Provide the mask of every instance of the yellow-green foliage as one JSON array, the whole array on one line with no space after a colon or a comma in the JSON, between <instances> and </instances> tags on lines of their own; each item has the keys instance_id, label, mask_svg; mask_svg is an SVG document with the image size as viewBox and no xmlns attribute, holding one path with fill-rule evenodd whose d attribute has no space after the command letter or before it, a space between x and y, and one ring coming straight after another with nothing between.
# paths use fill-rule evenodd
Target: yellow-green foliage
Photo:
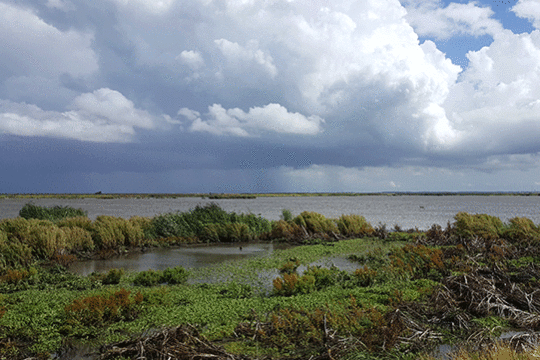
<instances>
[{"instance_id":1,"label":"yellow-green foliage","mask_svg":"<svg viewBox=\"0 0 540 360\"><path fill-rule=\"evenodd\" d=\"M335 223L331 219L327 219L324 215L314 212L304 211L294 219L294 222L299 225L304 227L309 233L314 234L325 234L338 233L338 229Z\"/></svg>"},{"instance_id":2,"label":"yellow-green foliage","mask_svg":"<svg viewBox=\"0 0 540 360\"><path fill-rule=\"evenodd\" d=\"M88 231L91 231L92 227L92 222L89 218L80 216L82 217L76 217L66 218L62 219L57 222L56 223L57 226L62 228L66 227L69 228L78 227Z\"/></svg>"},{"instance_id":3,"label":"yellow-green foliage","mask_svg":"<svg viewBox=\"0 0 540 360\"><path fill-rule=\"evenodd\" d=\"M92 227L93 240L96 246L100 249L113 249L119 246L138 246L144 241L144 232L139 225L122 218L110 216L98 216Z\"/></svg>"},{"instance_id":4,"label":"yellow-green foliage","mask_svg":"<svg viewBox=\"0 0 540 360\"><path fill-rule=\"evenodd\" d=\"M65 233L66 245L66 250L71 252L84 251L90 251L94 250L94 243L90 232L82 228L74 226L76 227L64 227L60 229Z\"/></svg>"},{"instance_id":5,"label":"yellow-green foliage","mask_svg":"<svg viewBox=\"0 0 540 360\"><path fill-rule=\"evenodd\" d=\"M251 240L251 235L250 230L247 224L239 223L225 223L223 224L209 224L205 226L202 230L200 237L201 240L207 242L243 242Z\"/></svg>"},{"instance_id":6,"label":"yellow-green foliage","mask_svg":"<svg viewBox=\"0 0 540 360\"><path fill-rule=\"evenodd\" d=\"M272 223L272 229L269 235L269 239L284 239L289 240L303 238L301 237L305 234L301 227L295 223L283 220L279 220Z\"/></svg>"},{"instance_id":7,"label":"yellow-green foliage","mask_svg":"<svg viewBox=\"0 0 540 360\"><path fill-rule=\"evenodd\" d=\"M135 228L141 228L144 234L152 235L152 237L157 237L154 233L155 231L154 227L152 223L152 218L138 216L134 216L129 219L129 220Z\"/></svg>"},{"instance_id":8,"label":"yellow-green foliage","mask_svg":"<svg viewBox=\"0 0 540 360\"><path fill-rule=\"evenodd\" d=\"M30 248L34 257L39 258L49 259L57 252L65 248L66 244L66 236L64 232L49 220L26 219L19 217L19 218L3 220L0 224L0 228L7 233L9 246L17 242Z\"/></svg>"},{"instance_id":9,"label":"yellow-green foliage","mask_svg":"<svg viewBox=\"0 0 540 360\"><path fill-rule=\"evenodd\" d=\"M369 236L373 234L374 230L370 223L366 221L365 217L358 215L342 215L337 221L337 226L341 234L348 237L355 236Z\"/></svg>"},{"instance_id":10,"label":"yellow-green foliage","mask_svg":"<svg viewBox=\"0 0 540 360\"><path fill-rule=\"evenodd\" d=\"M509 240L513 242L519 242L529 240L540 241L540 229L530 219L522 217L516 217L509 220L510 223L507 227L504 233L504 237Z\"/></svg>"},{"instance_id":11,"label":"yellow-green foliage","mask_svg":"<svg viewBox=\"0 0 540 360\"><path fill-rule=\"evenodd\" d=\"M464 240L478 237L487 240L493 240L499 238L503 233L504 229L504 225L500 219L494 216L483 214L478 214L472 215L464 212L460 212L455 215L454 231L455 235Z\"/></svg>"}]
</instances>

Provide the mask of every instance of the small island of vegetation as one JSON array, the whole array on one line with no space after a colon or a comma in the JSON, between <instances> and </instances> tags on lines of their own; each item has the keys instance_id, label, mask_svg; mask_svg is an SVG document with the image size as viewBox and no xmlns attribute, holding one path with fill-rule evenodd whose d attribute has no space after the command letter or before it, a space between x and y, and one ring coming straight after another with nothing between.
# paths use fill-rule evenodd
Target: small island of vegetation
<instances>
[{"instance_id":1,"label":"small island of vegetation","mask_svg":"<svg viewBox=\"0 0 540 360\"><path fill-rule=\"evenodd\" d=\"M441 343L455 346L454 359L533 358L537 351L540 322L540 228L527 218L513 218L506 224L496 217L480 214L458 213L445 229L435 224L427 231L395 228L390 230L383 224L373 227L360 215L344 215L334 220L310 211L295 215L285 209L280 220L270 221L259 216L226 212L216 204L197 207L187 212L173 212L149 218L135 217L128 219L106 216L91 221L83 210L57 206L48 208L27 204L21 210L18 218L0 220L0 359L71 359L82 353L92 353L94 359L201 359L206 358L219 359L432 359ZM68 263L94 257L104 258L157 246L168 247L202 243L243 243L254 242L285 242L295 245L270 257L256 258L205 269L174 268L128 273L121 268L81 277L67 271ZM358 265L354 271L346 271L333 266L313 265L317 261L336 257L346 258ZM501 341L500 336L504 331L516 331L516 336ZM260 273L276 273L269 283ZM202 277L220 280L215 282L201 282Z\"/></svg>"}]
</instances>

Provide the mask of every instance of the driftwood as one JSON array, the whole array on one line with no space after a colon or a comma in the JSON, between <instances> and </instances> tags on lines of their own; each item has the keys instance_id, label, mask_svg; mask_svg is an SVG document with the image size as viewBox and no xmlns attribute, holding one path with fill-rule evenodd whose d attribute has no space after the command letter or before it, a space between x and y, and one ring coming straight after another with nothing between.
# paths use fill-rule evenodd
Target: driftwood
<instances>
[{"instance_id":1,"label":"driftwood","mask_svg":"<svg viewBox=\"0 0 540 360\"><path fill-rule=\"evenodd\" d=\"M99 360L104 360L113 359L121 356L134 359L143 360L248 360L248 357L230 354L219 346L210 342L203 336L191 325L183 325L173 328L167 328L134 338L129 340L108 345L101 348Z\"/></svg>"}]
</instances>

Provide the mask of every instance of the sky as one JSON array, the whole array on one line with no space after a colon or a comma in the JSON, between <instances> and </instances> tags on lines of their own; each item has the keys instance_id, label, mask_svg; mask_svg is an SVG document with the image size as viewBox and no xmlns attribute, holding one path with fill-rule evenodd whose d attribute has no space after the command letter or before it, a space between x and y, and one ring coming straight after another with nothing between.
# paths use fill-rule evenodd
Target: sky
<instances>
[{"instance_id":1,"label":"sky","mask_svg":"<svg viewBox=\"0 0 540 360\"><path fill-rule=\"evenodd\" d=\"M211 193L446 191L540 191L540 0L400 0L0 0L0 193Z\"/></svg>"}]
</instances>

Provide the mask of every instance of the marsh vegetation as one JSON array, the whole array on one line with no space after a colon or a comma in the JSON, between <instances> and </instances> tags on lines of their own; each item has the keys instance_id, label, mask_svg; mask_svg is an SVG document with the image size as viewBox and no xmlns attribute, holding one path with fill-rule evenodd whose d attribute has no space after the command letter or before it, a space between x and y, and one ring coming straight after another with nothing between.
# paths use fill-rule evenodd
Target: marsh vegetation
<instances>
[{"instance_id":1,"label":"marsh vegetation","mask_svg":"<svg viewBox=\"0 0 540 360\"><path fill-rule=\"evenodd\" d=\"M426 231L373 226L360 216L347 214L333 220L313 212L303 212L295 216L286 210L279 221L270 221L252 214L227 213L214 204L181 213L169 213L150 218L122 219L103 215L92 221L75 210L28 207L19 218L0 220L0 359L71 358L77 349L87 349L100 359L161 358L166 352L173 359L201 358L230 359L300 359L429 358L439 344L459 344L458 359L493 358L498 352L522 358L533 356L540 326L540 228L527 218L514 218L506 223L493 216L458 213L445 229L436 224ZM202 269L173 268L132 273L119 269L83 276L68 273L65 266L70 262L93 256L111 256L123 251L155 246L238 241L285 241L298 246L276 252L270 257L252 258ZM344 256L358 265L354 271L346 271L333 266L313 265L317 261ZM509 329L523 331L503 344L497 340L502 332ZM216 283L191 282L197 278L220 278ZM264 271L276 274L270 279L259 276Z\"/></svg>"}]
</instances>

